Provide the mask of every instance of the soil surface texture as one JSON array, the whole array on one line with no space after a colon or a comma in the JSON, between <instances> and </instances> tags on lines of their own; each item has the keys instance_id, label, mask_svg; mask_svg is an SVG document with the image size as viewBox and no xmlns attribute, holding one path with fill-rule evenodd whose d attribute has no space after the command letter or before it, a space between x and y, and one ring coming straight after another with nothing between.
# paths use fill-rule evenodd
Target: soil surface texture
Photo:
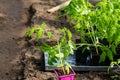
<instances>
[{"instance_id":1,"label":"soil surface texture","mask_svg":"<svg viewBox=\"0 0 120 80\"><path fill-rule=\"evenodd\" d=\"M58 16L63 12L58 11L54 13L47 13L47 10L63 2L65 0L0 0L0 80L58 80L54 77L56 77L54 73L49 71L45 71L44 60L44 56L43 52L42 52L35 47L38 43L37 43L33 40L29 40L25 38L25 34L28 29L33 26L39 26L42 22L46 22L47 26L46 29L52 31L52 34L56 34L57 36L58 29L62 27L66 27L72 29L66 19L67 18L58 18ZM109 75L105 72L76 72L75 80L111 80ZM54 44L54 39L53 42Z\"/></svg>"}]
</instances>

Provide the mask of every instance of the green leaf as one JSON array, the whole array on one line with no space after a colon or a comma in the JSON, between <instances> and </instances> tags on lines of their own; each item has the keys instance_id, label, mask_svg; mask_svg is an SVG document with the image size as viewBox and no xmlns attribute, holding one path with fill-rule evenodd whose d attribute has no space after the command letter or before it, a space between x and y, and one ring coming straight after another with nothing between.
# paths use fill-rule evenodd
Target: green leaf
<instances>
[{"instance_id":1,"label":"green leaf","mask_svg":"<svg viewBox=\"0 0 120 80\"><path fill-rule=\"evenodd\" d=\"M63 58L64 56L64 54L63 53L59 53L59 54L54 55L59 58Z\"/></svg>"},{"instance_id":2,"label":"green leaf","mask_svg":"<svg viewBox=\"0 0 120 80\"><path fill-rule=\"evenodd\" d=\"M76 30L81 28L82 27L80 23L76 23L75 26L75 28Z\"/></svg>"},{"instance_id":3,"label":"green leaf","mask_svg":"<svg viewBox=\"0 0 120 80\"><path fill-rule=\"evenodd\" d=\"M28 30L27 35L29 37L31 37L35 30L35 28L32 28Z\"/></svg>"},{"instance_id":4,"label":"green leaf","mask_svg":"<svg viewBox=\"0 0 120 80\"><path fill-rule=\"evenodd\" d=\"M72 32L71 34L70 30L67 29L67 32L69 40L73 39L72 38Z\"/></svg>"},{"instance_id":5,"label":"green leaf","mask_svg":"<svg viewBox=\"0 0 120 80\"><path fill-rule=\"evenodd\" d=\"M109 42L112 42L113 38L112 40L113 37L116 33L116 27L113 26L109 28L111 29L108 30L108 38Z\"/></svg>"},{"instance_id":6,"label":"green leaf","mask_svg":"<svg viewBox=\"0 0 120 80\"><path fill-rule=\"evenodd\" d=\"M43 45L49 49L51 48L51 46L44 42L43 41Z\"/></svg>"},{"instance_id":7,"label":"green leaf","mask_svg":"<svg viewBox=\"0 0 120 80\"><path fill-rule=\"evenodd\" d=\"M114 65L118 64L116 63L118 62L115 61L111 62L110 67L114 67Z\"/></svg>"},{"instance_id":8,"label":"green leaf","mask_svg":"<svg viewBox=\"0 0 120 80\"><path fill-rule=\"evenodd\" d=\"M54 65L54 64L49 57L48 62L49 65Z\"/></svg>"},{"instance_id":9,"label":"green leaf","mask_svg":"<svg viewBox=\"0 0 120 80\"><path fill-rule=\"evenodd\" d=\"M112 80L118 79L119 77L119 75L114 75L109 77L113 79Z\"/></svg>"},{"instance_id":10,"label":"green leaf","mask_svg":"<svg viewBox=\"0 0 120 80\"><path fill-rule=\"evenodd\" d=\"M92 11L89 10L83 10L81 14L82 15L86 15L90 12Z\"/></svg>"},{"instance_id":11,"label":"green leaf","mask_svg":"<svg viewBox=\"0 0 120 80\"><path fill-rule=\"evenodd\" d=\"M45 22L44 22L40 25L43 29L43 27L47 26Z\"/></svg>"},{"instance_id":12,"label":"green leaf","mask_svg":"<svg viewBox=\"0 0 120 80\"><path fill-rule=\"evenodd\" d=\"M115 41L116 44L120 43L120 36L119 32L116 32L116 35L115 38L116 36ZM118 34L119 34L119 35L118 36Z\"/></svg>"},{"instance_id":13,"label":"green leaf","mask_svg":"<svg viewBox=\"0 0 120 80\"><path fill-rule=\"evenodd\" d=\"M70 40L68 42L70 52L68 53L73 54L74 54L74 49L76 49L76 47L74 43Z\"/></svg>"},{"instance_id":14,"label":"green leaf","mask_svg":"<svg viewBox=\"0 0 120 80\"><path fill-rule=\"evenodd\" d=\"M65 68L67 72L68 75L70 72L71 67L72 68L70 64L68 62L64 63L66 64Z\"/></svg>"},{"instance_id":15,"label":"green leaf","mask_svg":"<svg viewBox=\"0 0 120 80\"><path fill-rule=\"evenodd\" d=\"M104 62L106 58L106 53L104 51L100 56L100 58L99 63Z\"/></svg>"},{"instance_id":16,"label":"green leaf","mask_svg":"<svg viewBox=\"0 0 120 80\"><path fill-rule=\"evenodd\" d=\"M43 46L38 46L39 49L43 51L47 51L49 49L47 47Z\"/></svg>"},{"instance_id":17,"label":"green leaf","mask_svg":"<svg viewBox=\"0 0 120 80\"><path fill-rule=\"evenodd\" d=\"M67 72L68 75L70 73L70 69L69 66L65 66L65 69Z\"/></svg>"},{"instance_id":18,"label":"green leaf","mask_svg":"<svg viewBox=\"0 0 120 80\"><path fill-rule=\"evenodd\" d=\"M107 55L109 59L109 60L113 61L113 55L111 51L112 50L108 50Z\"/></svg>"},{"instance_id":19,"label":"green leaf","mask_svg":"<svg viewBox=\"0 0 120 80\"><path fill-rule=\"evenodd\" d=\"M113 53L113 54L117 54L116 51L116 46L112 44L111 49Z\"/></svg>"},{"instance_id":20,"label":"green leaf","mask_svg":"<svg viewBox=\"0 0 120 80\"><path fill-rule=\"evenodd\" d=\"M67 67L72 68L71 65L67 62L66 61L66 66L69 66Z\"/></svg>"},{"instance_id":21,"label":"green leaf","mask_svg":"<svg viewBox=\"0 0 120 80\"><path fill-rule=\"evenodd\" d=\"M51 57L51 61L55 63L57 63L57 60L54 56L52 59Z\"/></svg>"},{"instance_id":22,"label":"green leaf","mask_svg":"<svg viewBox=\"0 0 120 80\"><path fill-rule=\"evenodd\" d=\"M51 32L47 32L47 35L49 39L50 39L52 35L51 36Z\"/></svg>"},{"instance_id":23,"label":"green leaf","mask_svg":"<svg viewBox=\"0 0 120 80\"><path fill-rule=\"evenodd\" d=\"M38 32L37 30L36 36L36 40L39 40L41 37L43 33L43 31L39 30Z\"/></svg>"},{"instance_id":24,"label":"green leaf","mask_svg":"<svg viewBox=\"0 0 120 80\"><path fill-rule=\"evenodd\" d=\"M120 59L119 60L118 58L117 63L120 64Z\"/></svg>"}]
</instances>

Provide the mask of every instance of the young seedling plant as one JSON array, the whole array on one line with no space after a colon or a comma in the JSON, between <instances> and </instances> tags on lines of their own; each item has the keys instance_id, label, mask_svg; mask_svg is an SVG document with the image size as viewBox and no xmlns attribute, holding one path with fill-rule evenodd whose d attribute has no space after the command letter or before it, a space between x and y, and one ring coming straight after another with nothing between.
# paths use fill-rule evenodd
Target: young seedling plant
<instances>
[{"instance_id":1,"label":"young seedling plant","mask_svg":"<svg viewBox=\"0 0 120 80\"><path fill-rule=\"evenodd\" d=\"M120 59L115 60L117 61L112 61L109 67L108 68L108 73L113 72L114 72L114 75L111 76L112 79L120 79ZM112 71L112 69L113 69L113 70Z\"/></svg>"},{"instance_id":2,"label":"young seedling plant","mask_svg":"<svg viewBox=\"0 0 120 80\"><path fill-rule=\"evenodd\" d=\"M54 35L51 34L51 32L45 30L45 28L43 28L47 25L44 23L42 23L41 26L37 27L32 27L32 28L28 30L27 35L28 36L30 37L34 34L36 34L36 40L40 40L44 34L45 37L46 33L49 40L51 37L55 39L57 44L53 45L49 45L47 42L43 42L42 41L43 45L38 46L39 49L43 51L48 53L48 63L49 65L53 65L53 67L55 63L58 63L57 67L63 68L62 69L62 70L64 74L64 75L69 74L70 74L70 71L72 67L71 66L66 60L69 56L69 55L73 55L74 53L75 48L76 50L76 46L75 44L72 40L72 33L67 28L59 29L58 35L60 35L60 37L58 37Z\"/></svg>"}]
</instances>

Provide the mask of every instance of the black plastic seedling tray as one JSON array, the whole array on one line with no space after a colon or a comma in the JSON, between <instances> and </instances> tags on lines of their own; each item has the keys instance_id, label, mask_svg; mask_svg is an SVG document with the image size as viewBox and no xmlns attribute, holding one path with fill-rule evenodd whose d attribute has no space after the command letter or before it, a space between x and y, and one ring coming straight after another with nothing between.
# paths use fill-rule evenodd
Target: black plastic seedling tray
<instances>
[{"instance_id":1,"label":"black plastic seedling tray","mask_svg":"<svg viewBox=\"0 0 120 80\"><path fill-rule=\"evenodd\" d=\"M107 70L109 66L97 66L83 65L79 65L81 64L77 65L76 61L76 57L75 56L77 55L72 55L70 56L69 56L67 60L71 65L75 71L107 71ZM52 66L48 64L48 53L46 52L44 53L45 63L45 69L46 71L50 71L56 68L56 66L58 63L55 64L55 66Z\"/></svg>"}]
</instances>

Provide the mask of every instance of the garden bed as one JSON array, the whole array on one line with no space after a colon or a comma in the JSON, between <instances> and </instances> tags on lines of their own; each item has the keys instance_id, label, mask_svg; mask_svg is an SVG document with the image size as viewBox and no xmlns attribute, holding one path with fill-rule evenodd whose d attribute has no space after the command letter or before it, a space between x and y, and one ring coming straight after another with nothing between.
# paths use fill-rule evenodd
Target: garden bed
<instances>
[{"instance_id":1,"label":"garden bed","mask_svg":"<svg viewBox=\"0 0 120 80\"><path fill-rule=\"evenodd\" d=\"M23 41L28 42L25 44L25 48L27 49L23 49L21 62L22 62L23 67L22 71L23 77L21 80L56 80L55 75L51 70L56 67L52 67L47 64L47 58L44 59L44 53L34 47L42 43L35 42L37 41L26 39L28 40L22 39ZM48 9L57 5L62 2L62 0L51 0L49 4L47 3L50 1L41 1L41 3L36 3L31 6L29 10L30 14L29 23L31 23L32 26L40 25L42 22L46 22L47 25L46 29L52 31L53 33L51 34L57 34L58 29L65 26L68 28L70 28L72 31L72 27L68 27L70 26L68 22L67 23L66 18L62 18L58 19L55 17L60 15L59 14L62 12L58 12L60 11L53 13L47 13L47 11ZM74 70L75 68L77 75L76 73L75 80L111 80L110 76L114 74L109 74L106 72L95 72L98 71L106 71L106 70L108 66L99 66L97 69L96 66L89 66L84 65L80 66L76 65L76 63L75 63L72 64ZM52 44L54 44L55 43L53 39L52 41L48 42ZM72 56L73 60L74 62L75 60L75 56ZM75 39L78 37L74 36L74 40ZM46 53L45 56L47 56ZM58 3L56 2L58 1ZM45 40L44 38L43 40ZM50 71L47 71L48 70ZM82 72L79 72L80 71Z\"/></svg>"},{"instance_id":2,"label":"garden bed","mask_svg":"<svg viewBox=\"0 0 120 80\"><path fill-rule=\"evenodd\" d=\"M22 71L23 73L22 72L23 76L22 79L19 80L56 80L55 75L52 70L46 71L45 69L44 56L43 52L41 52L35 48L31 47L27 47L29 48L22 50L26 52L21 53L25 55L22 55L22 59L21 59L23 67ZM108 74L107 72L103 72L89 71L82 71L78 72L80 71L75 71L76 73L75 80L111 80L110 77L110 75L114 75L112 74Z\"/></svg>"}]
</instances>

